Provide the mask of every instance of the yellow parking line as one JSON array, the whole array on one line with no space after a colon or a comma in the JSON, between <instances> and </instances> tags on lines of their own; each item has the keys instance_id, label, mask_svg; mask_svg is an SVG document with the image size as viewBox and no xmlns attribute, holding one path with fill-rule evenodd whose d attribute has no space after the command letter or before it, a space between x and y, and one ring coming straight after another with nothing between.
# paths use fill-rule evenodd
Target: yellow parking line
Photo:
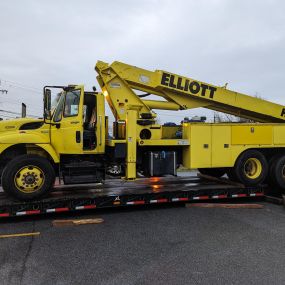
<instances>
[{"instance_id":1,"label":"yellow parking line","mask_svg":"<svg viewBox=\"0 0 285 285\"><path fill-rule=\"evenodd\" d=\"M40 232L34 232L30 233L26 233L12 234L4 235L0 235L0 238L4 238L19 237L33 236L37 236L40 235Z\"/></svg>"}]
</instances>

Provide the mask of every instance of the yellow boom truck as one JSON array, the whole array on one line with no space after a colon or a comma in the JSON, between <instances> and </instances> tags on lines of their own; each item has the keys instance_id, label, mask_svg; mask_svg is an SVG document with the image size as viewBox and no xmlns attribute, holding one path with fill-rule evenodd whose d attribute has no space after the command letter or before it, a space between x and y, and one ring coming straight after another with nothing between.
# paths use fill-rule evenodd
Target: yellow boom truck
<instances>
[{"instance_id":1,"label":"yellow boom truck","mask_svg":"<svg viewBox=\"0 0 285 285\"><path fill-rule=\"evenodd\" d=\"M83 85L55 86L44 86L44 119L26 119L9 120L0 122L0 140L1 180L4 191L9 195L20 200L33 200L41 198L51 190L57 177L66 184L77 184L101 182L105 179L105 173L120 176L127 180L135 180L138 172L146 177L170 175L176 176L177 166L181 164L188 169L198 169L203 174L219 177L227 173L230 178L248 186L261 185L265 180L281 189L285 189L285 107L274 103L242 94L186 77L159 70L151 71L139 68L119 62L107 63L98 61L95 68L98 74L97 79L102 91L86 92ZM155 109L178 111L189 109L202 107L250 119L256 123L233 123L215 124L186 122L179 126L166 126L157 123ZM108 136L108 119L105 114L105 99L114 113L113 137ZM158 95L162 100L148 100L148 95ZM51 104L51 95L56 90L57 95Z\"/></svg>"}]
</instances>

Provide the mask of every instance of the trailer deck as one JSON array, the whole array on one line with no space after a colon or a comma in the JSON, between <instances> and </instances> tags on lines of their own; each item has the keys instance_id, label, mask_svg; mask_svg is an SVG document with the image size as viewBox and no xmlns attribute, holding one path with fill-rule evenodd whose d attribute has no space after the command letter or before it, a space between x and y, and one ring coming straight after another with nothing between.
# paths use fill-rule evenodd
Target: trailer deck
<instances>
[{"instance_id":1,"label":"trailer deck","mask_svg":"<svg viewBox=\"0 0 285 285\"><path fill-rule=\"evenodd\" d=\"M264 191L263 187L244 187L210 180L199 177L189 176L191 177L178 177L175 179L166 177L162 178L155 177L149 178L143 178L132 182L128 182L118 179L112 179L108 180L103 184L98 184L74 185L70 186L64 185L57 185L48 197L38 201L26 202L16 201L9 198L2 192L0 192L0 218L28 215L45 214L49 213L73 211L101 208L137 205L158 204L162 203L185 202L204 200L212 200L232 198L251 197L264 196Z\"/></svg>"}]
</instances>

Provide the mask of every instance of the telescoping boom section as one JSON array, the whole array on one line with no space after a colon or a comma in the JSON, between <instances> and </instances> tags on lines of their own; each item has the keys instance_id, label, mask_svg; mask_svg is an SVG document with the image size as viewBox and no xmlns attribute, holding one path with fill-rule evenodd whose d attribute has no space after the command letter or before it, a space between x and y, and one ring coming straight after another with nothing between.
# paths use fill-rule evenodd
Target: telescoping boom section
<instances>
[{"instance_id":1,"label":"telescoping boom section","mask_svg":"<svg viewBox=\"0 0 285 285\"><path fill-rule=\"evenodd\" d=\"M117 112L127 105L132 108L136 107L140 113L145 113L150 112L150 109L178 110L182 110L202 107L213 110L226 113L260 122L265 122L276 123L285 121L285 107L281 105L226 89L226 87L220 87L182 76L161 70L151 71L143 69L116 61L110 64L98 61L95 68L99 74L98 80L103 90L109 94L108 99L113 111L118 119L124 119L125 112ZM137 96L131 89L138 90L163 97L166 101L144 100L142 96ZM121 102L120 97L128 97L128 102ZM124 95L119 93L124 91Z\"/></svg>"}]
</instances>

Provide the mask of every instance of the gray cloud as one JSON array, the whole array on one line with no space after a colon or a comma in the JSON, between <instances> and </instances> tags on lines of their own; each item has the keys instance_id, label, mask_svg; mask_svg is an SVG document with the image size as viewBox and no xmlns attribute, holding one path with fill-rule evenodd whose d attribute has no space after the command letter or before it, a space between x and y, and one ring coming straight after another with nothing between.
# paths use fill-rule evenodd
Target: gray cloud
<instances>
[{"instance_id":1,"label":"gray cloud","mask_svg":"<svg viewBox=\"0 0 285 285\"><path fill-rule=\"evenodd\" d=\"M21 83L39 90L38 94L27 90L9 87L9 99L26 101L31 110L41 113L42 100L41 89L44 84L58 84L83 83L90 87L97 84L94 66L98 59L110 62L118 60L148 69L163 69L221 86L228 81L230 89L253 95L257 94L265 98L283 104L284 98L282 88L284 80L285 61L283 53L285 46L284 32L285 28L284 14L285 2L280 0L248 1L220 0L182 1L157 0L137 1L126 0L118 1L65 1L61 0L39 1L34 0L18 1L1 1L0 2L0 78ZM175 120L179 121L184 114L205 114L200 110L192 110L173 114L168 117L163 115L163 121ZM0 103L5 101L0 93Z\"/></svg>"}]
</instances>

